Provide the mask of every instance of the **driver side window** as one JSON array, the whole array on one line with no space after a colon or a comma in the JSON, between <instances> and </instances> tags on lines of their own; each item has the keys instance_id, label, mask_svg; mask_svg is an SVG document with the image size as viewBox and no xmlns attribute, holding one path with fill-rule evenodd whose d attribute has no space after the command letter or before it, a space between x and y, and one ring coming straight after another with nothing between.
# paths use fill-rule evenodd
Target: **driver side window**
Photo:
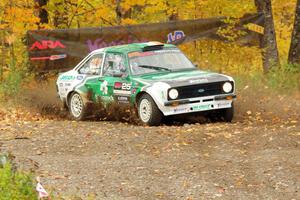
<instances>
[{"instance_id":1,"label":"driver side window","mask_svg":"<svg viewBox=\"0 0 300 200\"><path fill-rule=\"evenodd\" d=\"M81 74L94 75L100 75L101 69L103 58L103 54L96 54L98 55L94 55L79 69L79 73Z\"/></svg>"},{"instance_id":2,"label":"driver side window","mask_svg":"<svg viewBox=\"0 0 300 200\"><path fill-rule=\"evenodd\" d=\"M124 77L128 74L127 71L125 64L125 59L123 55L121 54L111 53L107 53L105 59L103 69L103 76L113 76L118 75L116 76Z\"/></svg>"}]
</instances>

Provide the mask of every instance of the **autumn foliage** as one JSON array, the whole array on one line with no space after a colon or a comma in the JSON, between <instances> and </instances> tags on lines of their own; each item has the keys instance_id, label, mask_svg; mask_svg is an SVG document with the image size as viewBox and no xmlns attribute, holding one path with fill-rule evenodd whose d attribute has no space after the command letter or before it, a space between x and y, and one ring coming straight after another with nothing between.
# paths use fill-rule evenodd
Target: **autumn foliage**
<instances>
[{"instance_id":1,"label":"autumn foliage","mask_svg":"<svg viewBox=\"0 0 300 200\"><path fill-rule=\"evenodd\" d=\"M42 29L95 27L161 22L172 20L179 20L205 18L222 16L229 17L224 21L233 26L235 22L231 17L236 18L242 17L245 13L255 13L257 9L253 0L241 0L237 1L227 0L197 0L193 1L171 0L167 1L157 0L61 0L30 0L26 1L18 0L15 1L3 0L0 3L0 59L0 80L1 82L0 93L13 93L19 91L14 86L24 84L24 80L31 80L27 78L32 76L32 68L27 64L26 35L27 30ZM261 73L263 68L262 63L261 50L257 47L249 47L241 46L235 43L227 43L206 39L202 39L179 46L188 56L202 68L235 75L245 75L254 76ZM294 20L296 0L285 1L283 0L274 0L272 3L277 42L280 60L283 65L283 73L293 71L292 74L299 74L299 67L290 66L286 66ZM231 31L229 25L229 29L220 29L218 34L225 35L229 38L234 36L239 33Z\"/></svg>"}]
</instances>

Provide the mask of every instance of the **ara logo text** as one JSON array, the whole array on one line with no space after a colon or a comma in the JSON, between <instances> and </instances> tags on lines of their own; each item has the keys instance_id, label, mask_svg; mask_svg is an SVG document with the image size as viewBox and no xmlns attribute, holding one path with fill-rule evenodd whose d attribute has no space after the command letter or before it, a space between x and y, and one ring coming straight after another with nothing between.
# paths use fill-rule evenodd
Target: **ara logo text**
<instances>
[{"instance_id":1,"label":"ara logo text","mask_svg":"<svg viewBox=\"0 0 300 200\"><path fill-rule=\"evenodd\" d=\"M34 42L30 48L30 50L34 50L37 49L42 50L47 49L64 48L66 48L61 42L57 40L58 41L46 40L41 40L43 41L38 41Z\"/></svg>"}]
</instances>

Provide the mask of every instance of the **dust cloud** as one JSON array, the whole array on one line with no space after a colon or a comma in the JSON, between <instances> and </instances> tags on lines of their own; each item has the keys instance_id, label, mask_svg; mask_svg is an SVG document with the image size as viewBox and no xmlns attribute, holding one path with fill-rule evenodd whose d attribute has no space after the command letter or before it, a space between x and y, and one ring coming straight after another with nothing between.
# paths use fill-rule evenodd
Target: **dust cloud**
<instances>
[{"instance_id":1,"label":"dust cloud","mask_svg":"<svg viewBox=\"0 0 300 200\"><path fill-rule=\"evenodd\" d=\"M246 120L274 121L287 120L299 120L300 106L300 96L299 92L287 95L280 95L265 87L255 88L250 86L248 87L242 88L237 91L237 99L235 103L235 117L234 121L242 122ZM18 98L16 98L16 104L20 107L25 109L32 114L38 114L45 118L66 120L71 119L67 110L63 109L62 103L58 97L56 90L55 79L40 81L32 87L25 87ZM136 109L120 104L113 103L104 108L100 103L92 109L92 113L86 120L102 120L127 122L135 124L139 124ZM193 115L187 116L169 117L165 119L165 123L177 124L186 123L202 123L213 122L215 120L207 119L201 115Z\"/></svg>"}]
</instances>

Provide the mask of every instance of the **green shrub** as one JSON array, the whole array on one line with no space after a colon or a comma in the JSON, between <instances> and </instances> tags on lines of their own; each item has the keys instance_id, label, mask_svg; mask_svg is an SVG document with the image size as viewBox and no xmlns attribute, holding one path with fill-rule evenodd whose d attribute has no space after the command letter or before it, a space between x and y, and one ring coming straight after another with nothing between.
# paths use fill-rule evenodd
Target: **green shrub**
<instances>
[{"instance_id":1,"label":"green shrub","mask_svg":"<svg viewBox=\"0 0 300 200\"><path fill-rule=\"evenodd\" d=\"M283 94L287 94L292 93L296 91L299 91L300 87L300 66L298 65L284 64L280 67L271 69L266 75L262 72L255 72L245 75L238 75L234 77L238 88L239 89L243 88L248 85L254 88L258 88L258 89L263 87L268 88L272 91L278 93Z\"/></svg>"},{"instance_id":2,"label":"green shrub","mask_svg":"<svg viewBox=\"0 0 300 200\"><path fill-rule=\"evenodd\" d=\"M272 69L266 76L267 85L272 88L278 90L282 92L288 92L292 90L299 90L300 88L300 67L299 65L287 64L283 64L281 67Z\"/></svg>"},{"instance_id":3,"label":"green shrub","mask_svg":"<svg viewBox=\"0 0 300 200\"><path fill-rule=\"evenodd\" d=\"M22 172L14 171L10 163L6 163L3 167L0 167L0 200L33 200L37 199L37 192L36 194L34 183L33 183L31 175Z\"/></svg>"},{"instance_id":4,"label":"green shrub","mask_svg":"<svg viewBox=\"0 0 300 200\"><path fill-rule=\"evenodd\" d=\"M27 64L22 64L25 66L18 67L16 66L16 62L13 60L11 60L9 66L9 70L5 75L4 79L0 83L0 97L6 99L14 97L20 92L22 84L24 81L27 74Z\"/></svg>"}]
</instances>

